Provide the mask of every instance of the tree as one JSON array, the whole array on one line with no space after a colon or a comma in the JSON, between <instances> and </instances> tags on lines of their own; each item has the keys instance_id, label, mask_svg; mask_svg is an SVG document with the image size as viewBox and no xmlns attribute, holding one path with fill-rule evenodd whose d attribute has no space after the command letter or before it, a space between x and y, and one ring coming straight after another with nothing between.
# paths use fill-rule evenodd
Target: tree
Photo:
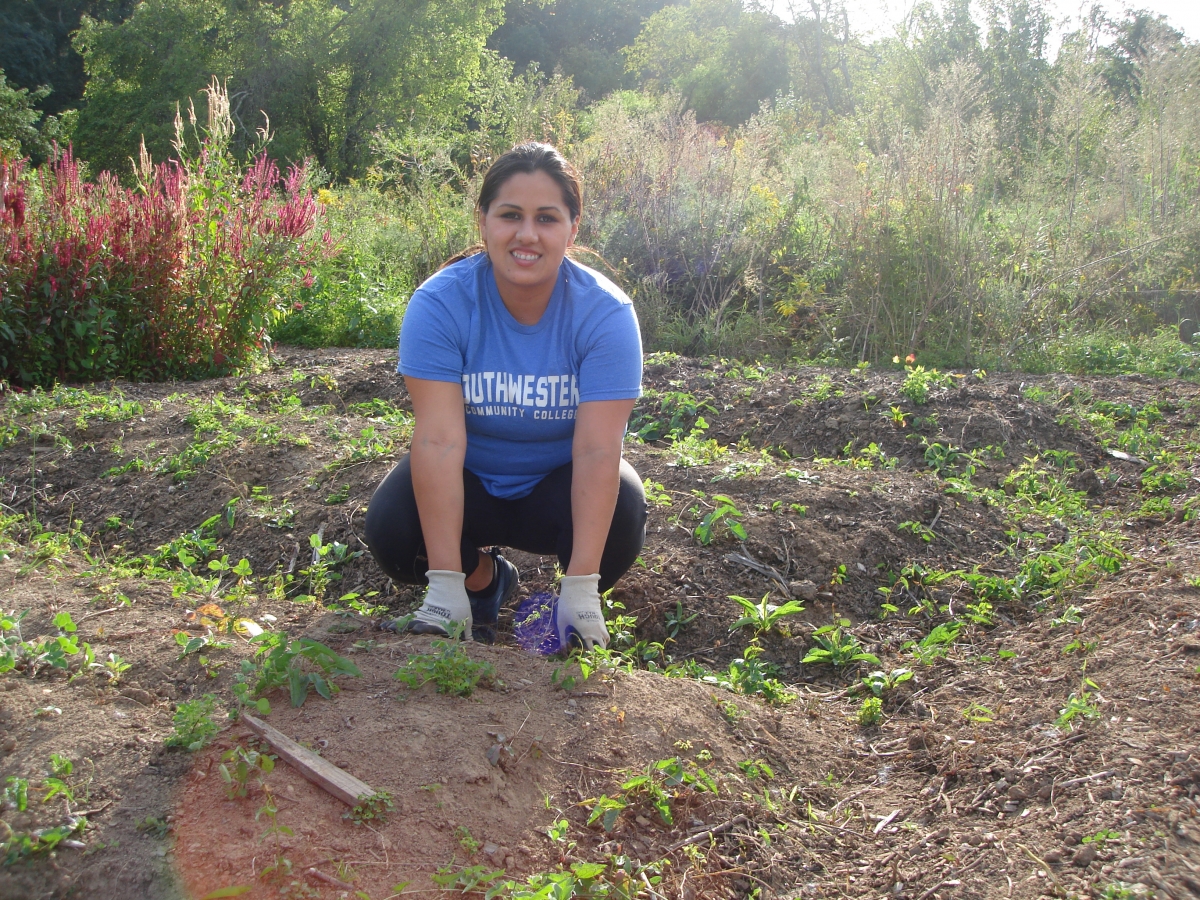
<instances>
[{"instance_id":1,"label":"tree","mask_svg":"<svg viewBox=\"0 0 1200 900\"><path fill-rule=\"evenodd\" d=\"M788 89L788 72L784 25L775 15L743 7L740 0L695 0L686 6L668 6L651 16L632 46L626 51L627 69L639 75L649 90L678 92L701 121L719 121L732 126L746 122L765 101Z\"/></svg>"},{"instance_id":2,"label":"tree","mask_svg":"<svg viewBox=\"0 0 1200 900\"><path fill-rule=\"evenodd\" d=\"M5 69L9 83L33 91L47 88L42 97L34 102L36 108L50 115L56 115L76 107L83 95L85 80L82 59L72 48L71 35L79 26L83 16L87 15L99 20L117 22L124 20L132 11L136 0L5 0L0 6L0 68Z\"/></svg>"},{"instance_id":3,"label":"tree","mask_svg":"<svg viewBox=\"0 0 1200 900\"><path fill-rule=\"evenodd\" d=\"M552 0L548 2L509 0L505 7L504 22L489 39L488 46L512 61L518 73L534 63L541 72L558 72L572 78L588 99L597 100L617 89L637 87L636 81L625 69L624 48L632 44L648 18L668 4L669 0Z\"/></svg>"},{"instance_id":4,"label":"tree","mask_svg":"<svg viewBox=\"0 0 1200 900\"><path fill-rule=\"evenodd\" d=\"M368 169L370 136L378 129L457 120L487 37L499 22L502 0L144 0L126 22L116 26L85 19L77 38L89 78L78 129L79 152L98 166L117 168L133 153L142 134L152 154L167 153L176 103L187 103L214 75L226 81L239 138L245 147L253 143L260 110L269 117L275 155L294 160L308 154L337 179L359 177Z\"/></svg>"},{"instance_id":5,"label":"tree","mask_svg":"<svg viewBox=\"0 0 1200 900\"><path fill-rule=\"evenodd\" d=\"M48 88L32 91L11 86L7 81L4 70L0 68L0 157L31 157L36 165L50 154L52 142L59 137L59 123L55 116L44 117L35 105L49 93Z\"/></svg>"},{"instance_id":6,"label":"tree","mask_svg":"<svg viewBox=\"0 0 1200 900\"><path fill-rule=\"evenodd\" d=\"M1046 58L1046 42L1052 25L1043 0L989 0L987 7L988 23L987 44L982 57L982 67L987 83L1001 147L1017 162L1022 154L1034 149L1038 129L1045 114L1044 106L1049 96L1050 65Z\"/></svg>"}]
</instances>

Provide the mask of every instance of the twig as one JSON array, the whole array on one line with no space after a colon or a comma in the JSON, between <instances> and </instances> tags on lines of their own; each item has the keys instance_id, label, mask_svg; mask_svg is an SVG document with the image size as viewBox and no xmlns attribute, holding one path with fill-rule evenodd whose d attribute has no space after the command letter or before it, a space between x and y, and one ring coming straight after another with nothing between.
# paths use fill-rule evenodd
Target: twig
<instances>
[{"instance_id":1,"label":"twig","mask_svg":"<svg viewBox=\"0 0 1200 900\"><path fill-rule=\"evenodd\" d=\"M86 614L79 619L77 624L92 618L126 609L128 607L119 606Z\"/></svg>"},{"instance_id":2,"label":"twig","mask_svg":"<svg viewBox=\"0 0 1200 900\"><path fill-rule=\"evenodd\" d=\"M778 584L786 600L794 600L786 581L783 577L775 568L752 557L743 541L741 545L743 553L732 552L726 555L726 559L740 564L770 578Z\"/></svg>"},{"instance_id":3,"label":"twig","mask_svg":"<svg viewBox=\"0 0 1200 900\"><path fill-rule=\"evenodd\" d=\"M671 846L664 851L664 855L675 852L682 848L726 832L739 825L747 823L749 819L744 815L739 815L710 829L705 830Z\"/></svg>"},{"instance_id":4,"label":"twig","mask_svg":"<svg viewBox=\"0 0 1200 900\"><path fill-rule=\"evenodd\" d=\"M1036 863L1040 867L1045 871L1057 890L1062 891L1062 886L1051 866L1035 854L1026 846L1018 843L1018 847Z\"/></svg>"},{"instance_id":5,"label":"twig","mask_svg":"<svg viewBox=\"0 0 1200 900\"><path fill-rule=\"evenodd\" d=\"M957 879L945 879L940 881L920 895L916 900L928 900L935 892L943 887L950 887L958 885L962 883Z\"/></svg>"},{"instance_id":6,"label":"twig","mask_svg":"<svg viewBox=\"0 0 1200 900\"><path fill-rule=\"evenodd\" d=\"M313 868L308 868L305 874L341 890L351 891L355 890L354 885L347 883Z\"/></svg>"},{"instance_id":7,"label":"twig","mask_svg":"<svg viewBox=\"0 0 1200 900\"><path fill-rule=\"evenodd\" d=\"M1106 770L1101 772L1086 776L1076 778L1054 784L1052 789L1057 790L1112 776L1117 773L1110 770Z\"/></svg>"}]
</instances>

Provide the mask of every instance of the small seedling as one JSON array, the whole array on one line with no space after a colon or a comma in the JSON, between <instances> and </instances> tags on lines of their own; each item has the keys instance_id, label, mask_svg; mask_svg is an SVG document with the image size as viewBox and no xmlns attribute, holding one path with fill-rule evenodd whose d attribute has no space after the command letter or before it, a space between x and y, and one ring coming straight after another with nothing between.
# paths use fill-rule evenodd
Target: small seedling
<instances>
[{"instance_id":1,"label":"small seedling","mask_svg":"<svg viewBox=\"0 0 1200 900\"><path fill-rule=\"evenodd\" d=\"M455 834L461 847L468 856L472 856L477 853L483 845L473 837L469 829L465 826L460 825L455 829Z\"/></svg>"},{"instance_id":2,"label":"small seedling","mask_svg":"<svg viewBox=\"0 0 1200 900\"><path fill-rule=\"evenodd\" d=\"M707 545L711 543L715 536L714 532L722 523L726 525L730 533L736 538L743 541L747 539L748 533L739 520L743 515L731 498L722 494L715 494L712 499L717 505L704 516L701 522L696 528L694 533L700 544Z\"/></svg>"},{"instance_id":3,"label":"small seedling","mask_svg":"<svg viewBox=\"0 0 1200 900\"><path fill-rule=\"evenodd\" d=\"M431 653L410 655L404 665L393 676L412 689L417 689L432 680L438 692L468 698L480 682L490 686L496 679L494 667L490 663L472 660L458 640L452 636L447 640L434 640L431 645Z\"/></svg>"},{"instance_id":4,"label":"small seedling","mask_svg":"<svg viewBox=\"0 0 1200 900\"><path fill-rule=\"evenodd\" d=\"M358 826L370 821L384 821L393 808L393 804L390 792L384 791L377 791L369 795L359 796L359 803L342 816L343 818L351 820Z\"/></svg>"},{"instance_id":5,"label":"small seedling","mask_svg":"<svg viewBox=\"0 0 1200 900\"><path fill-rule=\"evenodd\" d=\"M989 708L973 700L968 706L964 708L961 712L964 718L973 723L979 724L986 723L990 723L994 721L994 712Z\"/></svg>"},{"instance_id":6,"label":"small seedling","mask_svg":"<svg viewBox=\"0 0 1200 900\"><path fill-rule=\"evenodd\" d=\"M875 696L864 698L859 708L856 718L859 725L863 727L868 727L880 724L883 718L882 705L882 699Z\"/></svg>"},{"instance_id":7,"label":"small seedling","mask_svg":"<svg viewBox=\"0 0 1200 900\"><path fill-rule=\"evenodd\" d=\"M28 801L28 783L26 779L15 776L8 776L5 781L5 785L0 805L14 808L19 812L23 812L27 809Z\"/></svg>"},{"instance_id":8,"label":"small seedling","mask_svg":"<svg viewBox=\"0 0 1200 900\"><path fill-rule=\"evenodd\" d=\"M207 694L195 700L180 703L173 717L174 732L163 741L167 747L181 747L193 752L206 746L220 729L211 717L215 707L216 697L212 694Z\"/></svg>"},{"instance_id":9,"label":"small seedling","mask_svg":"<svg viewBox=\"0 0 1200 900\"><path fill-rule=\"evenodd\" d=\"M247 796L251 775L257 775L260 785L265 776L270 774L274 768L274 757L251 748L244 747L238 744L222 755L222 762L219 766L219 774L226 787L229 799Z\"/></svg>"},{"instance_id":10,"label":"small seedling","mask_svg":"<svg viewBox=\"0 0 1200 900\"><path fill-rule=\"evenodd\" d=\"M1055 725L1060 728L1074 727L1074 721L1079 718L1086 719L1095 719L1099 717L1100 713L1096 706L1090 702L1092 696L1090 691L1082 690L1071 694L1061 711Z\"/></svg>"},{"instance_id":11,"label":"small seedling","mask_svg":"<svg viewBox=\"0 0 1200 900\"><path fill-rule=\"evenodd\" d=\"M876 670L861 679L861 685L867 689L874 697L883 698L899 685L912 679L914 674L910 669L898 668L887 672Z\"/></svg>"},{"instance_id":12,"label":"small seedling","mask_svg":"<svg viewBox=\"0 0 1200 900\"><path fill-rule=\"evenodd\" d=\"M332 679L345 675L360 677L361 673L357 666L322 643L304 638L292 642L283 631L276 633L268 632L251 639L250 643L257 645L253 662L243 660L233 688L239 703L248 705L253 697L257 697L277 688L288 687L291 705L297 708L304 703L311 689L327 700L339 689ZM303 666L304 661L317 668L319 672L305 671Z\"/></svg>"},{"instance_id":13,"label":"small seedling","mask_svg":"<svg viewBox=\"0 0 1200 900\"><path fill-rule=\"evenodd\" d=\"M831 624L817 629L813 634L813 639L817 646L810 649L802 661L805 664L827 664L836 668L840 668L856 662L869 662L877 666L881 663L877 657L863 650L861 643L854 635L844 630L851 624L849 620L842 618Z\"/></svg>"},{"instance_id":14,"label":"small seedling","mask_svg":"<svg viewBox=\"0 0 1200 900\"><path fill-rule=\"evenodd\" d=\"M667 611L665 615L665 624L667 635L670 639L675 639L684 626L690 623L698 617L699 613L695 612L687 615L683 607L682 602L677 600L675 609Z\"/></svg>"},{"instance_id":15,"label":"small seedling","mask_svg":"<svg viewBox=\"0 0 1200 900\"><path fill-rule=\"evenodd\" d=\"M730 628L731 632L743 627L751 627L757 635L768 632L777 627L781 619L804 612L804 606L796 601L790 600L781 605L771 604L766 601L771 594L767 592L757 603L744 597L729 594L729 599L735 601L743 610L743 616L734 622Z\"/></svg>"},{"instance_id":16,"label":"small seedling","mask_svg":"<svg viewBox=\"0 0 1200 900\"><path fill-rule=\"evenodd\" d=\"M292 868L292 863L283 853L282 837L287 836L293 836L294 832L290 827L278 824L278 808L271 793L264 788L265 800L262 806L256 811L255 816L256 821L264 817L268 820L268 824L260 838L264 841L272 838L274 845L274 860L262 869L262 874L265 877L269 875L282 876L290 875Z\"/></svg>"}]
</instances>

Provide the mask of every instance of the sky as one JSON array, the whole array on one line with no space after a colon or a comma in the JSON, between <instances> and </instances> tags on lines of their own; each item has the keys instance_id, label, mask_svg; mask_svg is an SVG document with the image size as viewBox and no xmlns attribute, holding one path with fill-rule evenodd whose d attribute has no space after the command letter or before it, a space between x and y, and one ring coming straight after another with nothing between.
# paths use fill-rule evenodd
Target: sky
<instances>
[{"instance_id":1,"label":"sky","mask_svg":"<svg viewBox=\"0 0 1200 900\"><path fill-rule=\"evenodd\" d=\"M1189 42L1200 42L1200 0L1098 0L1111 18L1119 18L1126 8L1147 9L1154 13L1166 15L1170 25L1183 32ZM864 37L888 35L896 23L902 20L914 4L914 0L846 0L852 28ZM1078 23L1080 10L1090 8L1093 0L1085 0L1082 5L1076 0L1048 0L1048 5L1058 19L1065 19ZM808 4L803 0L774 0L775 13L786 19L790 5L806 11ZM1059 41L1053 40L1051 58Z\"/></svg>"}]
</instances>

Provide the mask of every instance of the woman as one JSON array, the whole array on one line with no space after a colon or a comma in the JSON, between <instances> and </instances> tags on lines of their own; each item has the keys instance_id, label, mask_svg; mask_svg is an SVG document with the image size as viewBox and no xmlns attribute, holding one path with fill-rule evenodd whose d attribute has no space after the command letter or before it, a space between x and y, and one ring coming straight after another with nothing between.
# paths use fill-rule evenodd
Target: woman
<instances>
[{"instance_id":1,"label":"woman","mask_svg":"<svg viewBox=\"0 0 1200 900\"><path fill-rule=\"evenodd\" d=\"M633 305L620 289L598 273L566 257L577 235L582 206L581 187L572 166L550 145L527 142L502 155L484 176L476 211L481 243L434 274L412 296L401 327L399 367L413 404L415 421L410 453L389 473L372 498L366 520L366 541L380 567L397 582L429 585L409 627L413 632L447 634L458 621L490 640L500 607L517 589L517 571L498 551L479 548L497 544L541 555L556 554L564 570L556 617L561 645L608 646L600 598L635 561L645 540L646 504L639 476L621 456L624 430L640 389L642 355Z\"/></svg>"}]
</instances>

